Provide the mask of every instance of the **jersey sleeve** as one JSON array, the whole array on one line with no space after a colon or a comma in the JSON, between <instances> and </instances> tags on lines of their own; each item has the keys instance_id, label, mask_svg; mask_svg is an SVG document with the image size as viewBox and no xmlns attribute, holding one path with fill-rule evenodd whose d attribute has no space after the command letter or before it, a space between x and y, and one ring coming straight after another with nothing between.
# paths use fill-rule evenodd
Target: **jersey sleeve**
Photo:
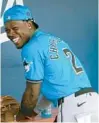
<instances>
[{"instance_id":1,"label":"jersey sleeve","mask_svg":"<svg viewBox=\"0 0 99 123\"><path fill-rule=\"evenodd\" d=\"M23 67L24 65L25 72L25 76L26 80L28 80L32 82L34 81L37 82L40 80L42 81L44 76L44 71L43 66L44 66L42 57L41 57L39 49L38 51L37 48L31 48L28 50L26 49L22 51L21 56L22 54Z\"/></svg>"}]
</instances>

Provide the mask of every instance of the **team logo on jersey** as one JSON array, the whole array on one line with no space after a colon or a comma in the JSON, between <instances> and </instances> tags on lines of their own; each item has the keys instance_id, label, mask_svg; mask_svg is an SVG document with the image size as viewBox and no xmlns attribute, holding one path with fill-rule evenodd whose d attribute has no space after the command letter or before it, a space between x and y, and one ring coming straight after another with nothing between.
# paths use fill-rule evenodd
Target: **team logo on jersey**
<instances>
[{"instance_id":1,"label":"team logo on jersey","mask_svg":"<svg viewBox=\"0 0 99 123\"><path fill-rule=\"evenodd\" d=\"M29 72L30 70L31 64L33 64L33 62L28 62L24 59L23 63L25 70L25 72Z\"/></svg>"}]
</instances>

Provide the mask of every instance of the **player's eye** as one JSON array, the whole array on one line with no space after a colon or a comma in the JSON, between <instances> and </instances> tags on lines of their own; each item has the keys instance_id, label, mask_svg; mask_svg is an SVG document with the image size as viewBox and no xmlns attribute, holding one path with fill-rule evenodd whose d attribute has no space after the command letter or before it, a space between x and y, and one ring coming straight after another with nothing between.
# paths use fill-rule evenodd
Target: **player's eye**
<instances>
[{"instance_id":1,"label":"player's eye","mask_svg":"<svg viewBox=\"0 0 99 123\"><path fill-rule=\"evenodd\" d=\"M5 29L6 33L9 33L10 31L10 29Z\"/></svg>"},{"instance_id":2,"label":"player's eye","mask_svg":"<svg viewBox=\"0 0 99 123\"><path fill-rule=\"evenodd\" d=\"M13 27L12 29L16 31L20 28L17 27Z\"/></svg>"}]
</instances>

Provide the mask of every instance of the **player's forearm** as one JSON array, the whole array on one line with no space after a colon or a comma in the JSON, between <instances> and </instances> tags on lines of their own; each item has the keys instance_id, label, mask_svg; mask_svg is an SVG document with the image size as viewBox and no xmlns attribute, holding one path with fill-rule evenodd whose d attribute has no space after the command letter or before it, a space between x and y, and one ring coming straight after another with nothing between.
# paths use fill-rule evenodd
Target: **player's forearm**
<instances>
[{"instance_id":1,"label":"player's forearm","mask_svg":"<svg viewBox=\"0 0 99 123\"><path fill-rule=\"evenodd\" d=\"M40 91L40 83L32 84L34 83L29 83L27 82L26 88L22 98L21 105L21 109L20 109L22 113L26 116L36 116L37 115L33 110L36 105L36 103L37 103Z\"/></svg>"},{"instance_id":2,"label":"player's forearm","mask_svg":"<svg viewBox=\"0 0 99 123\"><path fill-rule=\"evenodd\" d=\"M32 116L36 115L33 110L36 105L37 102L35 98L34 100L33 96L30 100L30 98L25 96L25 92L22 99L22 100L20 109L22 113L26 116ZM32 100L32 98L33 98L33 99Z\"/></svg>"}]
</instances>

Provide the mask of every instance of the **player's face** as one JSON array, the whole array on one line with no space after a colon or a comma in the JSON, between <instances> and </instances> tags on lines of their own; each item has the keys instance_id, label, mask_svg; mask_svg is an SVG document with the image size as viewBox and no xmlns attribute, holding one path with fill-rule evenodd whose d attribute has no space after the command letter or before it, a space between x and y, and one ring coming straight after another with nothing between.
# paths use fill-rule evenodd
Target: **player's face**
<instances>
[{"instance_id":1,"label":"player's face","mask_svg":"<svg viewBox=\"0 0 99 123\"><path fill-rule=\"evenodd\" d=\"M24 45L25 44L27 43L31 36L30 24L29 26L28 22L24 21L8 21L10 22L6 22L5 25L5 30L9 39L13 42L18 49L22 48Z\"/></svg>"}]
</instances>

